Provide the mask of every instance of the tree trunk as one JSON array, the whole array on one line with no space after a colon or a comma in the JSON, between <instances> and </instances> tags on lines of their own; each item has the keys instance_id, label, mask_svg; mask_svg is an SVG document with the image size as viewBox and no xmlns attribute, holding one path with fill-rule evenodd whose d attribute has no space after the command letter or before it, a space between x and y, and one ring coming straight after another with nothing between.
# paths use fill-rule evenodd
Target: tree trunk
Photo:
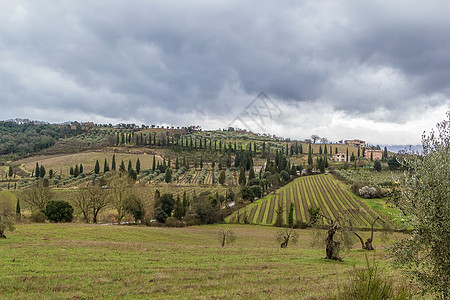
<instances>
[{"instance_id":1,"label":"tree trunk","mask_svg":"<svg viewBox=\"0 0 450 300\"><path fill-rule=\"evenodd\" d=\"M365 245L363 240L360 235L353 231L353 232L358 238L360 240L362 249L365 249Z\"/></svg>"},{"instance_id":2,"label":"tree trunk","mask_svg":"<svg viewBox=\"0 0 450 300\"><path fill-rule=\"evenodd\" d=\"M342 260L339 255L340 247L340 243L336 241L334 241L334 236L336 232L335 229L330 229L328 232L328 236L326 240L326 259L331 259L335 260L342 261Z\"/></svg>"},{"instance_id":3,"label":"tree trunk","mask_svg":"<svg viewBox=\"0 0 450 300\"><path fill-rule=\"evenodd\" d=\"M372 238L369 238L365 243L364 249L369 250L376 250L373 247L372 242Z\"/></svg>"}]
</instances>

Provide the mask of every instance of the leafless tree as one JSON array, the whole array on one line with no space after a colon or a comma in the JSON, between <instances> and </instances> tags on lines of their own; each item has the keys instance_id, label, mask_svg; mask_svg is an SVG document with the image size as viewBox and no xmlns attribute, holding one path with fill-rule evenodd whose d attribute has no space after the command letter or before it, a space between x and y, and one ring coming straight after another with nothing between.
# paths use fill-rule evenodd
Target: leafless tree
<instances>
[{"instance_id":1,"label":"leafless tree","mask_svg":"<svg viewBox=\"0 0 450 300\"><path fill-rule=\"evenodd\" d=\"M312 134L310 138L313 140L313 143L316 143L316 140L319 140L320 138L321 137L316 134L313 134L313 136Z\"/></svg>"},{"instance_id":2,"label":"leafless tree","mask_svg":"<svg viewBox=\"0 0 450 300\"><path fill-rule=\"evenodd\" d=\"M48 201L52 199L54 196L49 187L44 186L40 181L36 181L36 183L31 187L26 189L22 192L21 197L24 202L28 204L32 211L42 211L45 207Z\"/></svg>"},{"instance_id":3,"label":"leafless tree","mask_svg":"<svg viewBox=\"0 0 450 300\"><path fill-rule=\"evenodd\" d=\"M222 247L223 247L227 244L231 244L235 242L236 238L236 237L233 231L232 230L228 230L226 231L223 229L221 229L218 234L218 238L221 243Z\"/></svg>"},{"instance_id":4,"label":"leafless tree","mask_svg":"<svg viewBox=\"0 0 450 300\"><path fill-rule=\"evenodd\" d=\"M277 243L280 243L280 247L283 248L287 248L287 247L289 243L294 244L298 243L298 235L297 230L296 232L292 226L291 228L287 228L281 229L277 232L276 239Z\"/></svg>"}]
</instances>

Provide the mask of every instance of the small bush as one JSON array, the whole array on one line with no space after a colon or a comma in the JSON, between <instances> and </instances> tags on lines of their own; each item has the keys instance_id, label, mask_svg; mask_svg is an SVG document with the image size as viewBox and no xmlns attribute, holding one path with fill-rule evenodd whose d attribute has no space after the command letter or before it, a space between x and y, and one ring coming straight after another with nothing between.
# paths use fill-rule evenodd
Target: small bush
<instances>
[{"instance_id":1,"label":"small bush","mask_svg":"<svg viewBox=\"0 0 450 300\"><path fill-rule=\"evenodd\" d=\"M49 201L46 206L43 212L51 222L71 222L73 218L73 208L68 202L64 201Z\"/></svg>"},{"instance_id":2,"label":"small bush","mask_svg":"<svg viewBox=\"0 0 450 300\"><path fill-rule=\"evenodd\" d=\"M387 276L383 271L379 271L378 266L374 259L372 264L366 256L366 268L362 269L355 269L353 273L350 276L348 283L341 288L336 298L342 300L348 300L359 299L363 300L392 299L400 300L413 298L411 294L406 286L395 287L393 279Z\"/></svg>"},{"instance_id":3,"label":"small bush","mask_svg":"<svg viewBox=\"0 0 450 300\"><path fill-rule=\"evenodd\" d=\"M45 214L44 213L39 211L40 212L34 212L29 218L31 222L39 223L43 223L45 222L47 218Z\"/></svg>"},{"instance_id":4,"label":"small bush","mask_svg":"<svg viewBox=\"0 0 450 300\"><path fill-rule=\"evenodd\" d=\"M359 195L359 190L362 189L363 186L361 182L357 181L355 181L351 186L351 188L353 192L355 195Z\"/></svg>"},{"instance_id":5,"label":"small bush","mask_svg":"<svg viewBox=\"0 0 450 300\"><path fill-rule=\"evenodd\" d=\"M374 198L378 195L378 192L376 188L367 186L365 186L360 189L359 190L359 195L367 199Z\"/></svg>"},{"instance_id":6,"label":"small bush","mask_svg":"<svg viewBox=\"0 0 450 300\"><path fill-rule=\"evenodd\" d=\"M294 227L294 228L305 229L309 227L307 223L301 221L297 221Z\"/></svg>"},{"instance_id":7,"label":"small bush","mask_svg":"<svg viewBox=\"0 0 450 300\"><path fill-rule=\"evenodd\" d=\"M166 226L171 227L186 227L185 222L179 220L173 217L168 217L165 222Z\"/></svg>"}]
</instances>

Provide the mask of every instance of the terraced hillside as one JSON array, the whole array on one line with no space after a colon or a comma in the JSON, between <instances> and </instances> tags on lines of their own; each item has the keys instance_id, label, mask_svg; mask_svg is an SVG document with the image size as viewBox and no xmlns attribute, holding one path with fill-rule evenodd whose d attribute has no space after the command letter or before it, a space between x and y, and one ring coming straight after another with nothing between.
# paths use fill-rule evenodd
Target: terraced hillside
<instances>
[{"instance_id":1,"label":"terraced hillside","mask_svg":"<svg viewBox=\"0 0 450 300\"><path fill-rule=\"evenodd\" d=\"M384 219L386 217L376 210L371 208L365 203L364 199L358 197L351 193L343 184L339 182L331 175L322 174L313 176L300 177L287 185L277 190L275 194L271 194L245 207L227 218L227 222L236 222L238 212L242 215L247 213L249 223L270 225L274 223L276 219L276 211L280 202L283 204L283 219L287 222L291 202L294 203L294 223L298 221L307 223L309 219L308 207L320 207L322 213L333 218L337 218L340 213L347 212L351 217L355 226L361 228L365 228L370 227L370 223L377 217Z\"/></svg>"}]
</instances>

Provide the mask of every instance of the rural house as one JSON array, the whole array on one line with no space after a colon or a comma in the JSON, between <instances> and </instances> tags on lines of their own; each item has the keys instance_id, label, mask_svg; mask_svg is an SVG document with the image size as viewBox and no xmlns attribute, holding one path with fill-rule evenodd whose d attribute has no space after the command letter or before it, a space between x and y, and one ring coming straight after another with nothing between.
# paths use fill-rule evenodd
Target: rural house
<instances>
[{"instance_id":1,"label":"rural house","mask_svg":"<svg viewBox=\"0 0 450 300\"><path fill-rule=\"evenodd\" d=\"M342 153L338 153L334 155L333 155L331 159L334 162L345 162L346 160L346 154Z\"/></svg>"},{"instance_id":2,"label":"rural house","mask_svg":"<svg viewBox=\"0 0 450 300\"><path fill-rule=\"evenodd\" d=\"M346 140L344 141L346 145L357 147L364 147L366 146L366 142L362 140L356 139L352 139L354 140Z\"/></svg>"},{"instance_id":3,"label":"rural house","mask_svg":"<svg viewBox=\"0 0 450 300\"><path fill-rule=\"evenodd\" d=\"M383 150L378 150L366 149L365 152L365 158L367 159L371 159L371 157L373 158L373 160L381 160L383 157Z\"/></svg>"}]
</instances>

